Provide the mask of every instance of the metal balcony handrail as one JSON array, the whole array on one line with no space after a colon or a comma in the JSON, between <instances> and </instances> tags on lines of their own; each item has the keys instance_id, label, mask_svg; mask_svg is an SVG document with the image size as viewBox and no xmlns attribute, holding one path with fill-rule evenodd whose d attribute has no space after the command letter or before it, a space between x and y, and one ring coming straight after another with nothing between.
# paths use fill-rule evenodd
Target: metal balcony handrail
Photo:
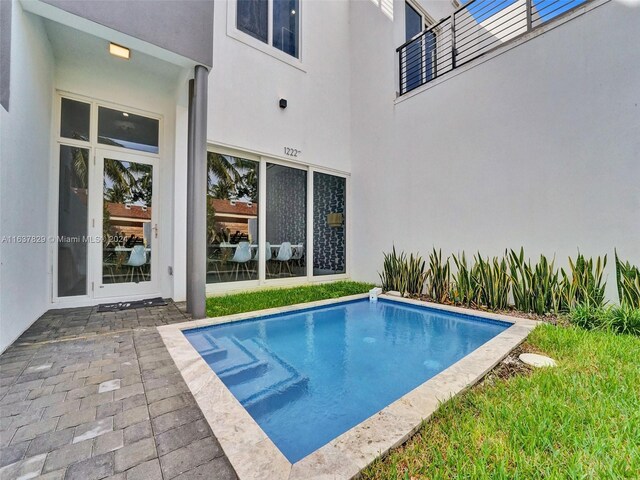
<instances>
[{"instance_id":1,"label":"metal balcony handrail","mask_svg":"<svg viewBox=\"0 0 640 480\"><path fill-rule=\"evenodd\" d=\"M508 41L530 32L551 20L567 14L591 0L534 0L505 0L472 0L457 8L454 12L418 34L395 49L399 60L399 95L403 95L466 63L478 58Z\"/></svg>"}]
</instances>

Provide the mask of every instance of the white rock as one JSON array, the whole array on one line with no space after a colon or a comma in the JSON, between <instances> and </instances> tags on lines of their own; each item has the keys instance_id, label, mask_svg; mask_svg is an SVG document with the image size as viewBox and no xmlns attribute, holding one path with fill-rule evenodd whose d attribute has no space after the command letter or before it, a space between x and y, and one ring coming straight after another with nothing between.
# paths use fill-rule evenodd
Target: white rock
<instances>
[{"instance_id":1,"label":"white rock","mask_svg":"<svg viewBox=\"0 0 640 480\"><path fill-rule=\"evenodd\" d=\"M529 353L524 353L519 356L519 358L522 362L528 365L535 367L554 367L557 365L555 361L549 357L537 354Z\"/></svg>"},{"instance_id":2,"label":"white rock","mask_svg":"<svg viewBox=\"0 0 640 480\"><path fill-rule=\"evenodd\" d=\"M392 296L402 297L401 293L398 291L387 291L386 294Z\"/></svg>"}]
</instances>

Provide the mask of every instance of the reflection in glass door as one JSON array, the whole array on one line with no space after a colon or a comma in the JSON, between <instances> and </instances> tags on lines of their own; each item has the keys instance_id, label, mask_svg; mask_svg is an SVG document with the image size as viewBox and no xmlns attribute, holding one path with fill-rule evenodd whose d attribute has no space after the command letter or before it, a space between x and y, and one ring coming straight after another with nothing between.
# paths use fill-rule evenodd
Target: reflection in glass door
<instances>
[{"instance_id":1,"label":"reflection in glass door","mask_svg":"<svg viewBox=\"0 0 640 480\"><path fill-rule=\"evenodd\" d=\"M127 284L126 294L143 293L133 285L151 285L153 278L154 250L158 232L154 209L154 168L148 159L132 155L104 153L99 166L102 177L101 228L102 242L99 286L102 294L117 293L113 288L119 284Z\"/></svg>"}]
</instances>

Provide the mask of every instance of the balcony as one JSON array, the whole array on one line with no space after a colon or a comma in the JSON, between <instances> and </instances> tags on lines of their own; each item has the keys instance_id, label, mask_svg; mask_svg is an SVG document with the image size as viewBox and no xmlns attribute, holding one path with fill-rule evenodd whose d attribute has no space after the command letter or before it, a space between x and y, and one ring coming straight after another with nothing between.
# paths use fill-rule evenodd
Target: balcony
<instances>
[{"instance_id":1,"label":"balcony","mask_svg":"<svg viewBox=\"0 0 640 480\"><path fill-rule=\"evenodd\" d=\"M552 20L569 13L590 0L472 0L455 11L452 15L441 20L436 24L420 33L396 49L399 59L399 95L403 95L453 70L462 66L510 41L539 28Z\"/></svg>"}]
</instances>

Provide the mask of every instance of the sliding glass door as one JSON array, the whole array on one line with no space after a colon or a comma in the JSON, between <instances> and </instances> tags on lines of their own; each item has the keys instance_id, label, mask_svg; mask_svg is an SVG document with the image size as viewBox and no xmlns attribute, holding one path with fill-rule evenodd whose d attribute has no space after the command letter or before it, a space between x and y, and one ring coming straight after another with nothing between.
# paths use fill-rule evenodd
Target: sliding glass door
<instances>
[{"instance_id":1,"label":"sliding glass door","mask_svg":"<svg viewBox=\"0 0 640 480\"><path fill-rule=\"evenodd\" d=\"M347 241L346 230L347 208L347 178L341 175L326 173L307 166L253 155L223 150L208 152L207 231L207 281L209 292L213 292L269 284L298 284L318 278L326 279L330 276L343 279L347 273Z\"/></svg>"}]
</instances>

